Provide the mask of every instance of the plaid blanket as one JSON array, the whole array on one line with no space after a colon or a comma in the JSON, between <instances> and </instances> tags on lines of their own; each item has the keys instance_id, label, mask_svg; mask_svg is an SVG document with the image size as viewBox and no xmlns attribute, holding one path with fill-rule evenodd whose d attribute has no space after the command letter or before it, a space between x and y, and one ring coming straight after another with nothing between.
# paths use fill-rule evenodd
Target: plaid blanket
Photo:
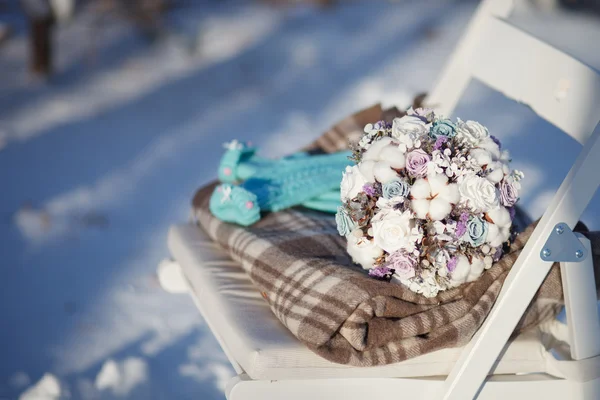
<instances>
[{"instance_id":1,"label":"plaid blanket","mask_svg":"<svg viewBox=\"0 0 600 400\"><path fill-rule=\"evenodd\" d=\"M334 218L330 215L299 208L269 214L256 224L246 228L222 222L211 215L207 206L215 184L199 189L193 201L196 218L212 239L225 248L234 260L239 261L268 302L274 314L297 338L318 354L333 362L358 366L373 366L397 362L440 349L463 345L468 342L487 316L500 292L504 280L534 228L532 223L512 244L511 251L482 275L478 280L441 293L436 298L425 298L400 285L379 281L369 277L359 266L353 265L345 249L345 239L338 235ZM365 124L383 119L389 120L401 113L394 109L385 111L375 106L345 119L308 146L305 150L332 152L347 148L348 140L359 137ZM556 315L561 308L563 296L559 268L555 264L516 329L517 333ZM600 261L599 236L594 236L594 258Z\"/></svg>"}]
</instances>

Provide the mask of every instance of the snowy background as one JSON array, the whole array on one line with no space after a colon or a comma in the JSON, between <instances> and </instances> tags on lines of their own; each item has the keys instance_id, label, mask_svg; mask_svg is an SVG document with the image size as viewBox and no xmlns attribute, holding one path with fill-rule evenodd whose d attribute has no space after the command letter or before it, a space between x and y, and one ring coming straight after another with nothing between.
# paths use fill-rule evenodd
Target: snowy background
<instances>
[{"instance_id":1,"label":"snowy background","mask_svg":"<svg viewBox=\"0 0 600 400\"><path fill-rule=\"evenodd\" d=\"M233 371L188 296L168 294L161 289L156 276L156 265L167 256L166 235L170 224L187 220L193 190L214 177L222 142L235 138L255 141L266 155L278 156L304 145L337 120L375 102L406 107L417 93L428 91L478 3L450 0L346 1L325 10L310 6L272 7L258 1L198 0L167 14L168 34L151 44L123 19L110 18L99 26L94 8L84 8L73 21L57 26L55 74L48 81L34 80L27 72L27 40L24 19L15 13L0 14L0 23L10 23L14 35L0 46L0 372L0 399L206 399L224 399L223 388ZM502 98L481 85L472 84L455 115L482 122L511 149L516 167L526 172L522 203L533 217L539 217L577 154L579 146L556 128L538 120L532 111ZM600 19L593 15L560 11L542 12L525 5L514 16L514 22L595 67L600 68ZM598 196L583 219L594 229L600 228Z\"/></svg>"}]
</instances>

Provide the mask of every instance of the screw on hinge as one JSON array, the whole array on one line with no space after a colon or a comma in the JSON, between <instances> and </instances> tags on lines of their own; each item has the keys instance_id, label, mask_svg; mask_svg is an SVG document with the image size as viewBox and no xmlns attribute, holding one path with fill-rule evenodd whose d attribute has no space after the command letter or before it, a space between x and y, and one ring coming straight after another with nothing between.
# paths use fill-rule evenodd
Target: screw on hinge
<instances>
[{"instance_id":1,"label":"screw on hinge","mask_svg":"<svg viewBox=\"0 0 600 400\"><path fill-rule=\"evenodd\" d=\"M582 258L584 254L582 250L578 250L575 252L575 256L578 258Z\"/></svg>"},{"instance_id":2,"label":"screw on hinge","mask_svg":"<svg viewBox=\"0 0 600 400\"><path fill-rule=\"evenodd\" d=\"M555 230L557 234L561 235L564 231L564 227L562 225L558 225L560 226L557 226Z\"/></svg>"},{"instance_id":3,"label":"screw on hinge","mask_svg":"<svg viewBox=\"0 0 600 400\"><path fill-rule=\"evenodd\" d=\"M542 255L547 258L548 257L551 255L551 250L549 248L545 248L544 250L543 248Z\"/></svg>"}]
</instances>

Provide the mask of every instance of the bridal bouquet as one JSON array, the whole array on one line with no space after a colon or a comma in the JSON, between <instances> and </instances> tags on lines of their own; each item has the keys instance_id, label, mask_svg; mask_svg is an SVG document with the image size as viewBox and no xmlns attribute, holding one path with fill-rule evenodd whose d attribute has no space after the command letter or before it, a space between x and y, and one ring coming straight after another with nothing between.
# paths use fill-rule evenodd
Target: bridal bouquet
<instances>
[{"instance_id":1,"label":"bridal bouquet","mask_svg":"<svg viewBox=\"0 0 600 400\"><path fill-rule=\"evenodd\" d=\"M346 167L341 184L341 198L343 205L337 210L336 219L339 234L347 238L347 250L354 262L369 270L370 275L377 278L398 281L413 291L432 298L439 292L476 279L502 256L511 238L514 207L517 202L523 173L509 168L509 151L503 150L498 139L488 133L488 129L475 121L450 120L435 115L433 111L419 108L409 110L406 116L394 119L391 125L382 121L365 127L363 136L353 149L353 159L356 165Z\"/></svg>"}]
</instances>

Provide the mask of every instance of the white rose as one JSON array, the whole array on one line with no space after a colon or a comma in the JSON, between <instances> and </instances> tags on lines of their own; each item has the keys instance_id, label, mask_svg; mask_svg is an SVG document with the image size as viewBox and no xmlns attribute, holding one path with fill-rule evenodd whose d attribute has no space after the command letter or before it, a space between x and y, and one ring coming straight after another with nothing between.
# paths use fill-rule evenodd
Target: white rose
<instances>
[{"instance_id":1,"label":"white rose","mask_svg":"<svg viewBox=\"0 0 600 400\"><path fill-rule=\"evenodd\" d=\"M461 202L465 203L472 211L481 212L485 212L499 206L499 196L498 191L493 183L486 179L475 175L470 175L465 177L459 185L459 190L461 197Z\"/></svg>"},{"instance_id":2,"label":"white rose","mask_svg":"<svg viewBox=\"0 0 600 400\"><path fill-rule=\"evenodd\" d=\"M398 250L402 249L412 253L415 249L415 244L422 239L422 234L415 225L415 222L409 211L401 212L391 209L385 209L380 211L373 217L372 222L373 235L375 243L390 254Z\"/></svg>"},{"instance_id":3,"label":"white rose","mask_svg":"<svg viewBox=\"0 0 600 400\"><path fill-rule=\"evenodd\" d=\"M392 136L400 141L400 149L404 152L414 147L420 147L421 143L419 139L423 136L428 134L429 130L426 123L420 118L413 116L404 116L401 118L394 118L392 126Z\"/></svg>"},{"instance_id":4,"label":"white rose","mask_svg":"<svg viewBox=\"0 0 600 400\"><path fill-rule=\"evenodd\" d=\"M477 146L481 140L490 137L488 129L477 122L469 120L465 122L459 119L458 120L456 130L456 137L460 140L467 143L471 144L473 146Z\"/></svg>"},{"instance_id":5,"label":"white rose","mask_svg":"<svg viewBox=\"0 0 600 400\"><path fill-rule=\"evenodd\" d=\"M383 255L383 250L375 244L374 240L370 240L365 237L360 229L358 229L347 235L347 251L354 262L361 265L365 269L369 269L373 268L375 260Z\"/></svg>"},{"instance_id":6,"label":"white rose","mask_svg":"<svg viewBox=\"0 0 600 400\"><path fill-rule=\"evenodd\" d=\"M404 116L400 118L394 118L392 126L392 137L398 138L404 135L408 135L416 138L427 134L428 130L425 122L421 119L417 117L413 116Z\"/></svg>"},{"instance_id":7,"label":"white rose","mask_svg":"<svg viewBox=\"0 0 600 400\"><path fill-rule=\"evenodd\" d=\"M356 165L351 167L347 166L342 179L340 189L342 203L346 201L355 197L358 193L362 191L363 186L367 183L367 181L357 166Z\"/></svg>"}]
</instances>

